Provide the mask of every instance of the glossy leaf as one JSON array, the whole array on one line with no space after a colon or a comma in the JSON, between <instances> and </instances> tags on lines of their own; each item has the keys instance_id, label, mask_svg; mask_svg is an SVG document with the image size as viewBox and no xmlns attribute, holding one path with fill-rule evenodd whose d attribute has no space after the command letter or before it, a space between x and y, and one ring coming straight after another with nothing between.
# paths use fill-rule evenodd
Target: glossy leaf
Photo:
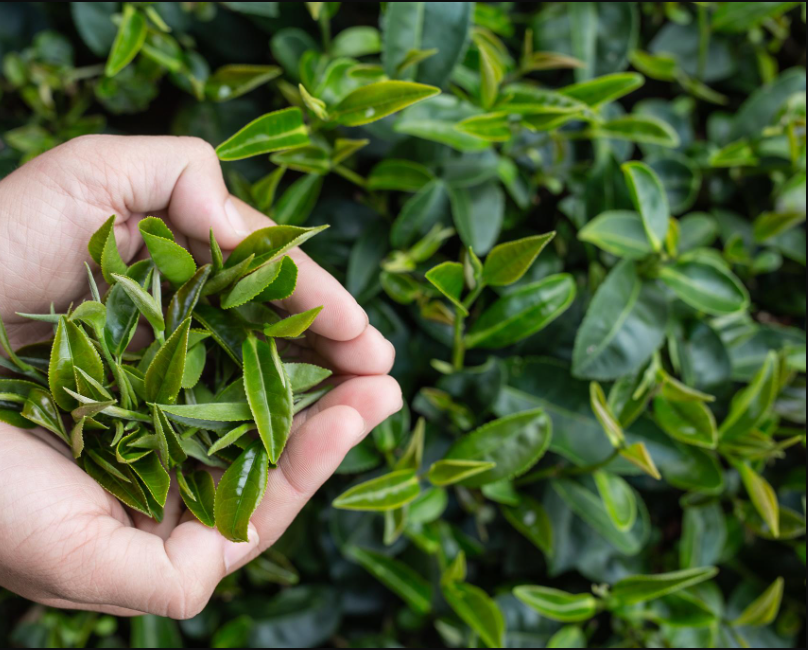
<instances>
[{"instance_id":1,"label":"glossy leaf","mask_svg":"<svg viewBox=\"0 0 808 650\"><path fill-rule=\"evenodd\" d=\"M718 442L718 433L715 419L711 411L702 401L672 401L658 395L654 400L654 413L658 423L671 437L684 443L715 450Z\"/></svg>"},{"instance_id":2,"label":"glossy leaf","mask_svg":"<svg viewBox=\"0 0 808 650\"><path fill-rule=\"evenodd\" d=\"M456 614L477 633L484 644L490 648L503 648L506 624L504 617L496 602L492 599L481 589L471 584L460 582L451 582L442 586L444 597Z\"/></svg>"},{"instance_id":3,"label":"glossy leaf","mask_svg":"<svg viewBox=\"0 0 808 650\"><path fill-rule=\"evenodd\" d=\"M416 472L412 470L401 470L367 481L350 489L342 494L333 502L333 506L340 509L366 511L377 511L381 512L397 509L413 501L420 494L420 488Z\"/></svg>"},{"instance_id":4,"label":"glossy leaf","mask_svg":"<svg viewBox=\"0 0 808 650\"><path fill-rule=\"evenodd\" d=\"M311 364L303 363L284 363L284 368L289 380L294 394L298 394L303 393L317 386L330 377L333 373L331 370Z\"/></svg>"},{"instance_id":5,"label":"glossy leaf","mask_svg":"<svg viewBox=\"0 0 808 650\"><path fill-rule=\"evenodd\" d=\"M255 269L270 261L277 259L291 250L301 245L322 231L326 230L328 226L309 228L294 226L283 225L279 226L271 226L254 232L243 240L233 251L225 263L225 268L231 268L242 262L252 255L254 256L251 268Z\"/></svg>"},{"instance_id":6,"label":"glossy leaf","mask_svg":"<svg viewBox=\"0 0 808 650\"><path fill-rule=\"evenodd\" d=\"M765 626L774 622L779 612L784 592L784 578L778 577L762 594L749 605L744 610L738 618L732 621L732 625L737 627L756 626Z\"/></svg>"},{"instance_id":7,"label":"glossy leaf","mask_svg":"<svg viewBox=\"0 0 808 650\"><path fill-rule=\"evenodd\" d=\"M373 122L401 110L410 105L437 94L441 91L432 86L401 81L382 81L358 88L342 99L331 111L332 119L345 126L359 126Z\"/></svg>"},{"instance_id":8,"label":"glossy leaf","mask_svg":"<svg viewBox=\"0 0 808 650\"><path fill-rule=\"evenodd\" d=\"M608 381L637 370L646 362L663 341L668 317L668 307L664 297L654 285L640 279L632 262L624 261L613 269L599 288L592 301L577 335L573 355L573 374L579 377Z\"/></svg>"},{"instance_id":9,"label":"glossy leaf","mask_svg":"<svg viewBox=\"0 0 808 650\"><path fill-rule=\"evenodd\" d=\"M746 463L738 463L737 468L744 486L755 508L768 526L775 538L779 537L780 511L776 493L769 483Z\"/></svg>"},{"instance_id":10,"label":"glossy leaf","mask_svg":"<svg viewBox=\"0 0 808 650\"><path fill-rule=\"evenodd\" d=\"M155 264L163 276L176 285L181 285L188 281L194 274L197 268L192 256L182 247L175 242L173 234L163 221L154 217L149 217L138 224L140 232Z\"/></svg>"},{"instance_id":11,"label":"glossy leaf","mask_svg":"<svg viewBox=\"0 0 808 650\"><path fill-rule=\"evenodd\" d=\"M267 337L290 338L297 338L303 335L312 325L323 308L318 307L307 311L293 315L270 325L264 329L264 333Z\"/></svg>"},{"instance_id":12,"label":"glossy leaf","mask_svg":"<svg viewBox=\"0 0 808 650\"><path fill-rule=\"evenodd\" d=\"M233 429L233 422L244 422L252 420L252 414L249 404L245 402L218 402L218 403L183 405L160 405L160 409L172 420L190 427L196 427L219 431Z\"/></svg>"},{"instance_id":13,"label":"glossy leaf","mask_svg":"<svg viewBox=\"0 0 808 650\"><path fill-rule=\"evenodd\" d=\"M587 224L578 232L578 239L595 245L603 250L616 256L628 259L642 259L653 253L653 249L650 244L644 228L642 219L638 213L624 210L605 211Z\"/></svg>"},{"instance_id":14,"label":"glossy leaf","mask_svg":"<svg viewBox=\"0 0 808 650\"><path fill-rule=\"evenodd\" d=\"M635 491L618 475L600 470L593 474L597 488L609 516L616 527L622 531L628 531L634 526L637 516L637 507Z\"/></svg>"},{"instance_id":15,"label":"glossy leaf","mask_svg":"<svg viewBox=\"0 0 808 650\"><path fill-rule=\"evenodd\" d=\"M234 99L251 91L279 76L282 72L279 67L271 65L255 65L240 64L236 65L226 65L219 68L208 78L205 84L205 96L214 101L228 101Z\"/></svg>"},{"instance_id":16,"label":"glossy leaf","mask_svg":"<svg viewBox=\"0 0 808 650\"><path fill-rule=\"evenodd\" d=\"M371 191L390 190L410 192L415 192L419 190L434 178L432 172L426 167L417 162L406 160L389 159L383 160L373 167L367 179L367 189Z\"/></svg>"},{"instance_id":17,"label":"glossy leaf","mask_svg":"<svg viewBox=\"0 0 808 650\"><path fill-rule=\"evenodd\" d=\"M147 22L145 16L131 4L125 4L120 25L106 63L105 74L109 77L114 77L135 58L143 45L147 35Z\"/></svg>"},{"instance_id":18,"label":"glossy leaf","mask_svg":"<svg viewBox=\"0 0 808 650\"><path fill-rule=\"evenodd\" d=\"M771 352L765 358L763 364L746 387L740 390L731 401L729 413L720 426L719 433L721 439L730 441L739 438L757 426L766 416L776 397L778 389L778 360L775 353Z\"/></svg>"},{"instance_id":19,"label":"glossy leaf","mask_svg":"<svg viewBox=\"0 0 808 650\"><path fill-rule=\"evenodd\" d=\"M81 327L63 317L59 322L54 340L49 364L48 379L51 393L56 404L64 410L71 411L78 405L77 401L64 390L77 391L76 374L79 368L97 381L104 381L104 365L99 355L88 336Z\"/></svg>"},{"instance_id":20,"label":"glossy leaf","mask_svg":"<svg viewBox=\"0 0 808 650\"><path fill-rule=\"evenodd\" d=\"M568 97L583 103L591 107L596 107L615 100L634 91L643 85L644 81L643 77L636 73L618 73L600 77L563 88L559 92Z\"/></svg>"},{"instance_id":21,"label":"glossy leaf","mask_svg":"<svg viewBox=\"0 0 808 650\"><path fill-rule=\"evenodd\" d=\"M552 426L550 420L543 410L539 409L509 416L492 422L463 437L454 444L446 455L444 460L462 460L495 463L492 469L463 480L461 484L467 487L480 487L486 484L517 477L529 470L544 454L549 446L552 435Z\"/></svg>"},{"instance_id":22,"label":"glossy leaf","mask_svg":"<svg viewBox=\"0 0 808 650\"><path fill-rule=\"evenodd\" d=\"M279 277L282 267L282 259L274 262L267 262L239 280L232 289L223 294L221 304L222 309L231 309L248 303L264 292Z\"/></svg>"},{"instance_id":23,"label":"glossy leaf","mask_svg":"<svg viewBox=\"0 0 808 650\"><path fill-rule=\"evenodd\" d=\"M666 266L660 269L660 279L675 292L678 297L691 306L708 314L721 315L733 313L747 308L749 304L749 296L743 285L732 273L716 263L694 260L682 261L670 266Z\"/></svg>"},{"instance_id":24,"label":"glossy leaf","mask_svg":"<svg viewBox=\"0 0 808 650\"><path fill-rule=\"evenodd\" d=\"M372 575L400 597L416 612L427 614L431 609L433 593L430 583L406 564L400 561L368 549L352 546L345 549L346 556L359 564Z\"/></svg>"},{"instance_id":25,"label":"glossy leaf","mask_svg":"<svg viewBox=\"0 0 808 650\"><path fill-rule=\"evenodd\" d=\"M123 289L137 308L140 313L145 316L156 332L163 332L165 329L165 323L163 318L162 309L157 303L152 296L135 281L125 276L113 274L113 278Z\"/></svg>"},{"instance_id":26,"label":"glossy leaf","mask_svg":"<svg viewBox=\"0 0 808 650\"><path fill-rule=\"evenodd\" d=\"M208 264L199 268L190 279L179 288L172 297L167 309L165 318L166 324L165 331L169 337L192 313L202 295L202 291L212 272L212 266Z\"/></svg>"},{"instance_id":27,"label":"glossy leaf","mask_svg":"<svg viewBox=\"0 0 808 650\"><path fill-rule=\"evenodd\" d=\"M646 234L653 250L657 252L661 250L668 232L670 216L670 210L666 193L658 176L650 167L640 162L629 162L622 167L635 209L640 214Z\"/></svg>"},{"instance_id":28,"label":"glossy leaf","mask_svg":"<svg viewBox=\"0 0 808 650\"><path fill-rule=\"evenodd\" d=\"M572 276L567 274L557 274L509 293L492 304L475 322L469 330L466 340L468 347L502 348L520 341L540 331L566 311L572 303L577 293L575 282Z\"/></svg>"},{"instance_id":29,"label":"glossy leaf","mask_svg":"<svg viewBox=\"0 0 808 650\"><path fill-rule=\"evenodd\" d=\"M21 415L29 421L54 433L67 443L70 444L68 437L65 431L63 422L60 415L56 404L51 394L40 388L32 388L29 393L22 408Z\"/></svg>"},{"instance_id":30,"label":"glossy leaf","mask_svg":"<svg viewBox=\"0 0 808 650\"><path fill-rule=\"evenodd\" d=\"M217 147L216 152L220 159L226 161L237 160L281 150L307 145L309 141L308 131L303 122L302 112L299 108L294 107L268 113L251 122Z\"/></svg>"},{"instance_id":31,"label":"glossy leaf","mask_svg":"<svg viewBox=\"0 0 808 650\"><path fill-rule=\"evenodd\" d=\"M623 579L614 584L611 590L609 602L613 606L627 606L650 601L671 594L678 592L711 579L719 573L715 567L705 567L652 575L640 575Z\"/></svg>"},{"instance_id":32,"label":"glossy leaf","mask_svg":"<svg viewBox=\"0 0 808 650\"><path fill-rule=\"evenodd\" d=\"M529 270L539 255L555 236L555 231L547 234L530 237L498 245L487 255L483 269L483 280L490 286L507 286L518 282Z\"/></svg>"},{"instance_id":33,"label":"glossy leaf","mask_svg":"<svg viewBox=\"0 0 808 650\"><path fill-rule=\"evenodd\" d=\"M504 216L504 209L505 197L498 183L492 182L486 182L469 188L461 187L452 187L449 193L454 224L464 244L474 250L475 254L482 256L491 250L499 236Z\"/></svg>"},{"instance_id":34,"label":"glossy leaf","mask_svg":"<svg viewBox=\"0 0 808 650\"><path fill-rule=\"evenodd\" d=\"M517 598L549 619L567 623L583 622L589 620L597 614L600 608L597 599L590 594L572 594L553 588L538 586L522 586L514 589L514 594Z\"/></svg>"},{"instance_id":35,"label":"glossy leaf","mask_svg":"<svg viewBox=\"0 0 808 650\"><path fill-rule=\"evenodd\" d=\"M214 512L216 487L210 473L204 470L198 470L187 475L178 472L178 481L180 488L180 495L186 507L201 523L211 528L215 526L215 516Z\"/></svg>"},{"instance_id":36,"label":"glossy leaf","mask_svg":"<svg viewBox=\"0 0 808 650\"><path fill-rule=\"evenodd\" d=\"M440 486L445 486L452 485L494 468L496 463L483 461L467 460L442 460L433 463L428 472L428 479L433 485Z\"/></svg>"},{"instance_id":37,"label":"glossy leaf","mask_svg":"<svg viewBox=\"0 0 808 650\"><path fill-rule=\"evenodd\" d=\"M587 648L586 639L580 627L570 625L562 628L551 637L547 644L546 648Z\"/></svg>"},{"instance_id":38,"label":"glossy leaf","mask_svg":"<svg viewBox=\"0 0 808 650\"><path fill-rule=\"evenodd\" d=\"M640 115L627 115L615 119L609 120L597 126L596 132L599 136L614 139L627 140L632 142L648 144L671 148L677 148L680 144L680 140L676 131L664 121L650 116Z\"/></svg>"},{"instance_id":39,"label":"glossy leaf","mask_svg":"<svg viewBox=\"0 0 808 650\"><path fill-rule=\"evenodd\" d=\"M276 464L284 448L291 430L294 407L291 383L285 371L273 339L267 342L261 341L251 336L243 343L242 352L244 363L244 380L247 397L253 417L264 445L269 455L270 462Z\"/></svg>"},{"instance_id":40,"label":"glossy leaf","mask_svg":"<svg viewBox=\"0 0 808 650\"><path fill-rule=\"evenodd\" d=\"M89 252L93 260L100 266L105 280L110 284L115 284L113 273L123 274L127 273L127 267L120 255L114 233L115 215L112 215L91 238L88 246Z\"/></svg>"},{"instance_id":41,"label":"glossy leaf","mask_svg":"<svg viewBox=\"0 0 808 650\"><path fill-rule=\"evenodd\" d=\"M250 519L263 498L267 486L269 462L267 453L261 441L257 439L246 449L225 472L216 488L214 508L216 527L225 538L235 542L249 542L248 529Z\"/></svg>"},{"instance_id":42,"label":"glossy leaf","mask_svg":"<svg viewBox=\"0 0 808 650\"><path fill-rule=\"evenodd\" d=\"M593 412L613 447L620 448L624 446L625 438L621 424L614 414L606 399L606 397L600 385L596 382L590 382L590 404Z\"/></svg>"},{"instance_id":43,"label":"glossy leaf","mask_svg":"<svg viewBox=\"0 0 808 650\"><path fill-rule=\"evenodd\" d=\"M426 272L426 279L457 308L460 313L467 316L469 311L463 304L461 300L463 292L465 288L465 272L462 264L453 262L445 262Z\"/></svg>"},{"instance_id":44,"label":"glossy leaf","mask_svg":"<svg viewBox=\"0 0 808 650\"><path fill-rule=\"evenodd\" d=\"M144 385L147 401L163 404L172 404L176 399L181 389L182 382L186 361L191 319L187 318L169 338L156 354L145 375Z\"/></svg>"}]
</instances>

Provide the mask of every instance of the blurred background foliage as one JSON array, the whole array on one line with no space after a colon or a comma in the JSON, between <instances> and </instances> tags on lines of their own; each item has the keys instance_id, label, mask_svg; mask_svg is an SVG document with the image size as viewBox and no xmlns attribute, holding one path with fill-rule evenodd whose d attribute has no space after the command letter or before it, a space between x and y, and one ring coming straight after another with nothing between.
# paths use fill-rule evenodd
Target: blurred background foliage
<instances>
[{"instance_id":1,"label":"blurred background foliage","mask_svg":"<svg viewBox=\"0 0 808 650\"><path fill-rule=\"evenodd\" d=\"M75 2L0 4L0 178L33 157L73 137L94 133L194 135L217 146L254 118L291 105L303 109L312 141L305 147L223 163L230 190L279 222L332 227L307 245L307 251L346 285L399 350L394 372L410 404L360 444L274 549L223 582L204 613L181 623L149 616L130 620L45 609L0 590L0 645L30 647L482 647L804 647L805 601L805 2L478 3ZM497 470L460 477L457 466L443 464L445 488L436 472L401 503L375 501L366 512L332 507L336 496L391 471L424 471L441 459L486 462L496 455ZM328 114L352 91L390 78L438 86L443 93L365 125Z\"/></svg>"}]
</instances>

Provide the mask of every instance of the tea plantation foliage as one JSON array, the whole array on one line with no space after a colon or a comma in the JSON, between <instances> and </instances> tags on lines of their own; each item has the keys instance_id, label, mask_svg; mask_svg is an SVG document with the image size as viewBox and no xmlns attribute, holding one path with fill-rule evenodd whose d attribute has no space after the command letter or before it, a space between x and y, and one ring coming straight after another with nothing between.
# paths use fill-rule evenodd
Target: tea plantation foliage
<instances>
[{"instance_id":1,"label":"tea plantation foliage","mask_svg":"<svg viewBox=\"0 0 808 650\"><path fill-rule=\"evenodd\" d=\"M307 251L346 285L399 352L394 372L410 404L361 443L274 549L222 583L208 609L189 622L49 611L0 592L0 643L25 646L401 647L787 647L805 645L805 267L806 261L805 2L475 3L75 2L0 4L0 176L57 144L89 132L196 135L217 146L231 191L281 224L331 227L307 244Z\"/></svg>"}]
</instances>

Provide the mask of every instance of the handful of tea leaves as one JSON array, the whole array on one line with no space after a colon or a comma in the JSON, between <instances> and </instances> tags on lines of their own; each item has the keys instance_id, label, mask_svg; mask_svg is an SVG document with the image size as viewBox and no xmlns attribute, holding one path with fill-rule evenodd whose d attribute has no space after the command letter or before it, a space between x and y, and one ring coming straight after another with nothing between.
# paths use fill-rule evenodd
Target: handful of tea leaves
<instances>
[{"instance_id":1,"label":"handful of tea leaves","mask_svg":"<svg viewBox=\"0 0 808 650\"><path fill-rule=\"evenodd\" d=\"M212 263L198 267L190 253L174 241L173 234L161 220L149 216L139 227L151 257L128 266L120 256L113 233L114 215L92 236L88 250L111 287L102 298L88 264L89 283L93 299L70 308L66 314L19 314L54 326L53 340L13 350L0 320L0 342L10 359L0 358L0 364L14 372L17 378L0 378L0 420L21 428L44 427L70 446L78 463L92 478L124 504L159 521L163 515L173 471L186 507L206 526L215 527L231 541L246 541L249 520L264 495L269 467L278 462L290 432L294 415L318 400L329 388L316 389L332 372L306 363L285 362L281 355L311 326L321 308L282 318L265 303L289 298L296 288L298 269L288 252L324 229L274 225L249 235L225 260L212 232L210 239ZM131 344L141 317L152 327L155 341L138 351ZM205 466L225 470L218 486Z\"/></svg>"}]
</instances>

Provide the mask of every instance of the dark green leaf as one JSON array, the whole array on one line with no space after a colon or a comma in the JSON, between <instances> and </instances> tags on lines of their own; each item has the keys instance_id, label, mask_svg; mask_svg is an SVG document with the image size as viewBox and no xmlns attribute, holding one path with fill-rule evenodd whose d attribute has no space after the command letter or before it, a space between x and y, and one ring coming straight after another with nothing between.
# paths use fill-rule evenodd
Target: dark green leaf
<instances>
[{"instance_id":1,"label":"dark green leaf","mask_svg":"<svg viewBox=\"0 0 808 650\"><path fill-rule=\"evenodd\" d=\"M223 536L234 542L249 542L248 529L250 519L263 498L267 486L269 463L267 453L261 441L257 439L246 449L241 454L223 475L216 489L214 510L216 527Z\"/></svg>"}]
</instances>

